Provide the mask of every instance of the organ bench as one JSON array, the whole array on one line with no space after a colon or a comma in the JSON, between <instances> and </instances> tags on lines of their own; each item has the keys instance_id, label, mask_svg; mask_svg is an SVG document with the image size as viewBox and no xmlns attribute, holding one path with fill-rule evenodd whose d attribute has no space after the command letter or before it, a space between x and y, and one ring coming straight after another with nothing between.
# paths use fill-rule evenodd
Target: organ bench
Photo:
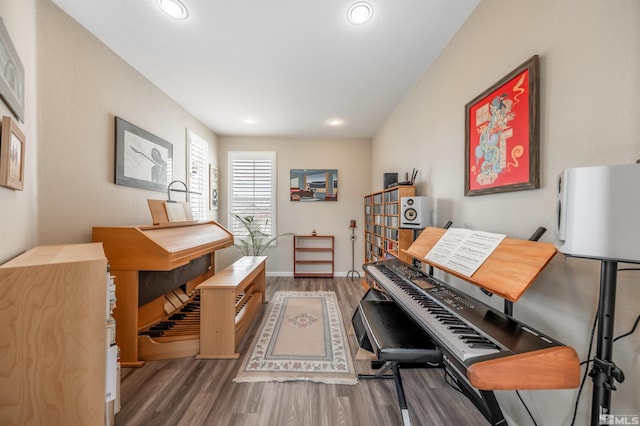
<instances>
[{"instance_id":1,"label":"organ bench","mask_svg":"<svg viewBox=\"0 0 640 426\"><path fill-rule=\"evenodd\" d=\"M200 292L201 311L200 316L200 351L196 358L201 359L239 358L239 354L235 350L262 304L266 303L265 292L265 267L267 256L244 256L233 264L220 271L200 284L197 288Z\"/></svg>"}]
</instances>

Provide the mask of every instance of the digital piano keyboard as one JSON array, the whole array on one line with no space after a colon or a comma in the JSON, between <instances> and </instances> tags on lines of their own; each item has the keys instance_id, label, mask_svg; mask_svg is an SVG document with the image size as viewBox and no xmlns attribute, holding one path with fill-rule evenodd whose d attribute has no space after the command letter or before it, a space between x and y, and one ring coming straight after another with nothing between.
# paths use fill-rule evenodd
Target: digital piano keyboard
<instances>
[{"instance_id":1,"label":"digital piano keyboard","mask_svg":"<svg viewBox=\"0 0 640 426\"><path fill-rule=\"evenodd\" d=\"M560 389L577 387L579 382L579 360L573 348L562 344L554 339L421 271L396 259L390 259L363 265L365 270L393 301L405 311L430 335L445 357L445 364L461 373L472 387L479 390Z\"/></svg>"}]
</instances>

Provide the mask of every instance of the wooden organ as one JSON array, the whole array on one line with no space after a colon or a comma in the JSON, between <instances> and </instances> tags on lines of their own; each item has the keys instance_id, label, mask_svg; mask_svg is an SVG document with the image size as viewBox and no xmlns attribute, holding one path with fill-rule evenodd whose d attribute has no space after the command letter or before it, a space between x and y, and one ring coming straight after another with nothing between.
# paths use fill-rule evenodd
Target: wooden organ
<instances>
[{"instance_id":1,"label":"wooden organ","mask_svg":"<svg viewBox=\"0 0 640 426\"><path fill-rule=\"evenodd\" d=\"M120 356L121 364L126 367L141 366L145 360L176 358L197 355L199 351L200 331L199 296L196 287L215 274L215 251L233 245L233 236L230 232L215 221L199 222L186 222L164 223L151 226L93 227L93 241L102 243L116 282L116 307L114 311L116 322L116 339L121 351Z\"/></svg>"}]
</instances>

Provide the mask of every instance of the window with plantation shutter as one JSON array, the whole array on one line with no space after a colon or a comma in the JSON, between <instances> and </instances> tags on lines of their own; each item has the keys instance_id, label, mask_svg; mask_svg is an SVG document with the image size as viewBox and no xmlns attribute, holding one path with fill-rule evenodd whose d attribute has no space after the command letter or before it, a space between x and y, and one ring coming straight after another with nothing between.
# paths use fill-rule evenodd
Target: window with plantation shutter
<instances>
[{"instance_id":1,"label":"window with plantation shutter","mask_svg":"<svg viewBox=\"0 0 640 426\"><path fill-rule=\"evenodd\" d=\"M276 222L275 211L276 187L276 152L250 151L231 151L228 156L230 174L229 185L229 211L242 217L251 217L261 225L261 229L267 234L272 235L276 234L275 226ZM239 221L232 219L231 231L237 237L247 237L247 231Z\"/></svg>"},{"instance_id":2,"label":"window with plantation shutter","mask_svg":"<svg viewBox=\"0 0 640 426\"><path fill-rule=\"evenodd\" d=\"M203 220L207 219L208 203L208 145L207 141L190 131L188 131L188 171L188 187L191 192L189 199L192 213L194 220Z\"/></svg>"}]
</instances>

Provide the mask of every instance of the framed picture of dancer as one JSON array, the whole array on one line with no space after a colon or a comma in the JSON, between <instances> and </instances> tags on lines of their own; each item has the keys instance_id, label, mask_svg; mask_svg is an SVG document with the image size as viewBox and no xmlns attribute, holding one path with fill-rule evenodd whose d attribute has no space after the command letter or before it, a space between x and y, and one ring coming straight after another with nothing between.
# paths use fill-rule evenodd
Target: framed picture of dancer
<instances>
[{"instance_id":1,"label":"framed picture of dancer","mask_svg":"<svg viewBox=\"0 0 640 426\"><path fill-rule=\"evenodd\" d=\"M534 55L467 104L465 110L465 196L479 195L539 188L539 57Z\"/></svg>"},{"instance_id":2,"label":"framed picture of dancer","mask_svg":"<svg viewBox=\"0 0 640 426\"><path fill-rule=\"evenodd\" d=\"M172 180L172 165L173 153L172 144L116 116L116 143L115 180L116 184L152 190L166 192L169 184Z\"/></svg>"}]
</instances>

